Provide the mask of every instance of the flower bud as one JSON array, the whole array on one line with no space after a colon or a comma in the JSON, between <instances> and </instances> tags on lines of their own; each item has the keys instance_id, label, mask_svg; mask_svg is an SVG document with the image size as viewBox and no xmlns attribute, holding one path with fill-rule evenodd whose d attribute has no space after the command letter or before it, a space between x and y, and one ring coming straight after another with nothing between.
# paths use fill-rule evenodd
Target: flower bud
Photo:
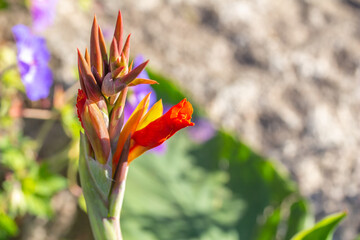
<instances>
[{"instance_id":1,"label":"flower bud","mask_svg":"<svg viewBox=\"0 0 360 240\"><path fill-rule=\"evenodd\" d=\"M90 100L86 98L85 92L79 89L77 101L76 107L77 105L78 116L84 129L86 135L90 143L95 155L95 159L104 165L107 161L110 153L110 141L107 126L102 113L96 104Z\"/></svg>"}]
</instances>

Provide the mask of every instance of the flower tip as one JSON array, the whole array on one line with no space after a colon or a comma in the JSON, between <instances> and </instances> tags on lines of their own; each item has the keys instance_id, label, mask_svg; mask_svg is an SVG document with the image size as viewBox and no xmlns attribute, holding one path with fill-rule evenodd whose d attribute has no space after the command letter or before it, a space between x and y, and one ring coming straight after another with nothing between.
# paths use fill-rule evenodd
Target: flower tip
<instances>
[{"instance_id":1,"label":"flower tip","mask_svg":"<svg viewBox=\"0 0 360 240\"><path fill-rule=\"evenodd\" d=\"M117 18L116 23L114 34L114 37L117 39L118 47L121 51L122 48L122 41L123 41L122 39L123 29L122 16L120 11L119 10Z\"/></svg>"},{"instance_id":2,"label":"flower tip","mask_svg":"<svg viewBox=\"0 0 360 240\"><path fill-rule=\"evenodd\" d=\"M80 50L78 49L80 48L77 48L78 58L78 62L82 62L81 61L83 58L83 56Z\"/></svg>"},{"instance_id":3,"label":"flower tip","mask_svg":"<svg viewBox=\"0 0 360 240\"><path fill-rule=\"evenodd\" d=\"M187 126L193 126L196 124L192 122L191 121L191 120L193 112L193 108L191 103L185 98L179 103L179 109L175 111L179 115L181 120L180 121L184 120Z\"/></svg>"},{"instance_id":4,"label":"flower tip","mask_svg":"<svg viewBox=\"0 0 360 240\"><path fill-rule=\"evenodd\" d=\"M97 21L96 14L94 14L93 22L93 26L98 26Z\"/></svg>"},{"instance_id":5,"label":"flower tip","mask_svg":"<svg viewBox=\"0 0 360 240\"><path fill-rule=\"evenodd\" d=\"M119 9L117 19L116 24L117 22L116 26L117 25L116 27L121 27L122 29L122 15L120 10Z\"/></svg>"}]
</instances>

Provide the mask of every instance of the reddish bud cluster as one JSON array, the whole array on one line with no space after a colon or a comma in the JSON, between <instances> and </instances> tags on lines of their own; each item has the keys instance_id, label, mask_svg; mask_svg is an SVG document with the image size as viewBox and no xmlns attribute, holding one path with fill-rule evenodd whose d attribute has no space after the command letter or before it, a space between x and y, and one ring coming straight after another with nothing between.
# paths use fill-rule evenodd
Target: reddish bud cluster
<instances>
[{"instance_id":1,"label":"reddish bud cluster","mask_svg":"<svg viewBox=\"0 0 360 240\"><path fill-rule=\"evenodd\" d=\"M113 172L117 165L124 149L129 151L125 159L128 163L146 151L161 144L179 130L185 127L195 125L190 121L193 110L191 104L185 99L170 109L166 114L162 115L162 104L160 100L148 112L149 94L141 102L127 122L123 126L123 111L126 100L127 88L141 84L156 84L157 82L153 80L137 78L147 65L148 60L132 70L132 63L129 63L130 45L130 34L123 45L123 30L121 13L119 12L109 54L107 52L103 35L95 16L92 27L90 41L90 54L86 48L84 57L78 49L78 67L81 89L78 93L77 104L76 104L78 116L94 154L95 159L104 164L112 157Z\"/></svg>"}]
</instances>

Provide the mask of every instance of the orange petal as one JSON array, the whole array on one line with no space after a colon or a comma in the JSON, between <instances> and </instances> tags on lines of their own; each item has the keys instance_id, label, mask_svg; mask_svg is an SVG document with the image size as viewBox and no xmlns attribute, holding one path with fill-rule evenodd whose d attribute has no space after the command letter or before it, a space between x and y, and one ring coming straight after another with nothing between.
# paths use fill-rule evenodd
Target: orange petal
<instances>
[{"instance_id":1,"label":"orange petal","mask_svg":"<svg viewBox=\"0 0 360 240\"><path fill-rule=\"evenodd\" d=\"M172 107L169 111L162 116L151 122L141 129L136 131L132 136L132 145L130 150L130 154L131 158L129 162L134 158L141 155L144 152L161 144L176 133L179 130L185 127L195 125L191 121L191 116L193 112L192 104L185 99L176 105Z\"/></svg>"},{"instance_id":2,"label":"orange petal","mask_svg":"<svg viewBox=\"0 0 360 240\"><path fill-rule=\"evenodd\" d=\"M133 160L141 155L148 150L149 150L149 148L138 145L137 145L130 149L130 151L128 157L128 164L130 164ZM133 144L134 144L133 140L132 143Z\"/></svg>"},{"instance_id":3,"label":"orange petal","mask_svg":"<svg viewBox=\"0 0 360 240\"><path fill-rule=\"evenodd\" d=\"M127 85L130 86L135 86L141 84L158 84L158 82L154 80L148 79L137 78L134 80L129 84Z\"/></svg>"},{"instance_id":4,"label":"orange petal","mask_svg":"<svg viewBox=\"0 0 360 240\"><path fill-rule=\"evenodd\" d=\"M128 136L132 135L133 133L136 129L141 119L144 115L147 110L149 105L150 93L149 94L144 97L144 98L138 105L128 120L120 134L116 149L112 160L113 168L114 169L115 169L117 165L123 149L124 144Z\"/></svg>"}]
</instances>

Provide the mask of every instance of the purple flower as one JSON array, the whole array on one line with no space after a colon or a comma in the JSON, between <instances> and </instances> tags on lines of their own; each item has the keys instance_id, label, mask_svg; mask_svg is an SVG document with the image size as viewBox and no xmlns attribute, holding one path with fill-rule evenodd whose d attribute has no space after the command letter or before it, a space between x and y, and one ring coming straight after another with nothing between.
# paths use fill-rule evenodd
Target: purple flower
<instances>
[{"instance_id":1,"label":"purple flower","mask_svg":"<svg viewBox=\"0 0 360 240\"><path fill-rule=\"evenodd\" d=\"M52 84L52 73L48 65L50 58L50 54L47 49L45 39L32 34L29 28L23 25L17 25L11 28L15 38L17 49L17 55L18 65L22 81L25 87L27 96L30 100L34 101L38 100L42 98L46 98L49 94L50 88Z\"/></svg>"},{"instance_id":2,"label":"purple flower","mask_svg":"<svg viewBox=\"0 0 360 240\"><path fill-rule=\"evenodd\" d=\"M55 16L55 12L56 8L57 0L31 0L31 11L33 22L32 24L35 31L42 31L44 30L53 23Z\"/></svg>"},{"instance_id":3,"label":"purple flower","mask_svg":"<svg viewBox=\"0 0 360 240\"><path fill-rule=\"evenodd\" d=\"M212 123L211 123L206 119L204 118L194 119L195 126L188 128L188 132L192 140L193 140L196 142L201 143L205 142L209 140L214 136L216 131Z\"/></svg>"}]
</instances>

